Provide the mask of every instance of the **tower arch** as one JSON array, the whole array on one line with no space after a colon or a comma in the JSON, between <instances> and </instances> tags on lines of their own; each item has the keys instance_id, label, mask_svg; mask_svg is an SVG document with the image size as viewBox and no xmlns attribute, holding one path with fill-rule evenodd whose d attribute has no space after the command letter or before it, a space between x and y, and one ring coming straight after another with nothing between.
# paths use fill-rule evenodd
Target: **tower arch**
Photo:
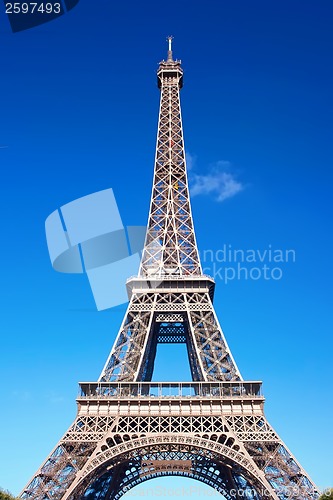
<instances>
[{"instance_id":1,"label":"tower arch","mask_svg":"<svg viewBox=\"0 0 333 500\"><path fill-rule=\"evenodd\" d=\"M128 449L124 452L124 445L120 444L102 452L97 452L92 461L94 465L83 470L78 480L73 483L64 496L64 500L93 499L99 498L101 500L111 497L116 500L137 485L154 478L174 475L198 480L214 488L228 499L249 498L256 500L262 498L278 499L273 489L265 479L264 474L260 474L250 457L224 445L216 445L210 440L193 437L158 436L154 439L149 437L131 441L124 439ZM103 492L102 496L97 496L97 492Z\"/></svg>"}]
</instances>

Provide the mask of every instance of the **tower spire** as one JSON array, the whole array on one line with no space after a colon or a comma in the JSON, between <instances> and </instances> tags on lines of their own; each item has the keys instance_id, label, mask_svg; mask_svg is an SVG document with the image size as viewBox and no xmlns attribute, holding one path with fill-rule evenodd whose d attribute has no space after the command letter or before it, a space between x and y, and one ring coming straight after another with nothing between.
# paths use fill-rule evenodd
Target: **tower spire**
<instances>
[{"instance_id":1,"label":"tower spire","mask_svg":"<svg viewBox=\"0 0 333 500\"><path fill-rule=\"evenodd\" d=\"M172 35L167 37L168 45L168 53L167 62L175 62L173 61L172 48L172 43L173 37Z\"/></svg>"},{"instance_id":2,"label":"tower spire","mask_svg":"<svg viewBox=\"0 0 333 500\"><path fill-rule=\"evenodd\" d=\"M155 158L155 168L150 211L145 245L139 273L141 277L154 276L162 277L167 275L182 276L201 276L201 266L195 238L190 202L187 175L180 102L180 90L183 84L183 72L180 61L172 59L172 43L173 37L168 36L168 60L160 62L157 74L159 87L161 91L159 119Z\"/></svg>"}]
</instances>

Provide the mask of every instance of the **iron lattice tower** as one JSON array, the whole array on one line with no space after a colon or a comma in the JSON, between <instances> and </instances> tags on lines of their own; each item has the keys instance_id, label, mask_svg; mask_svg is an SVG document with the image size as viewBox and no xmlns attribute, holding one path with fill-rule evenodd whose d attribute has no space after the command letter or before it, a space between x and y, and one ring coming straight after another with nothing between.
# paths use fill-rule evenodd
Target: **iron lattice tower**
<instances>
[{"instance_id":1,"label":"iron lattice tower","mask_svg":"<svg viewBox=\"0 0 333 500\"><path fill-rule=\"evenodd\" d=\"M244 381L232 357L213 307L214 280L202 274L193 225L187 179L179 92L183 83L183 72L180 61L173 59L170 36L167 60L160 63L157 74L161 94L154 176L147 233L138 277L127 280L130 301L121 327L109 357L97 382L80 384L77 418L21 494L22 498L40 500L117 499L134 486L149 479L166 475L179 475L199 480L212 486L227 499L317 499L319 491L267 421L263 413L264 398L261 393L261 382ZM151 382L157 343L186 343L193 382L165 383Z\"/></svg>"}]
</instances>

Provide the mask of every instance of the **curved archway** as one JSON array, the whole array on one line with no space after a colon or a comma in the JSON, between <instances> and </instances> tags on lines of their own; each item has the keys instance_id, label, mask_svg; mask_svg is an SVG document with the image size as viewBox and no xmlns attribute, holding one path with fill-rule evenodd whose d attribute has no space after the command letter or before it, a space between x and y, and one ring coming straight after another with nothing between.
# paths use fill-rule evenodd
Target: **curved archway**
<instances>
[{"instance_id":1,"label":"curved archway","mask_svg":"<svg viewBox=\"0 0 333 500\"><path fill-rule=\"evenodd\" d=\"M226 473L226 465L210 460L204 460L200 463L196 463L192 470L186 471L174 470L152 471L149 473L142 473L142 469L140 457L136 458L127 462L127 469L121 480L117 486L117 492L113 491L114 485L113 480L118 471L115 470L106 472L91 484L83 494L83 498L87 500L97 499L97 491L105 493L98 498L112 498L115 500L119 499L133 488L143 483L157 478L175 476L196 480L209 486L220 493L226 500L233 500L244 497L248 499L258 500L261 498L258 492L259 488L252 485L240 470ZM183 454L180 459L185 461L193 454Z\"/></svg>"},{"instance_id":2,"label":"curved archway","mask_svg":"<svg viewBox=\"0 0 333 500\"><path fill-rule=\"evenodd\" d=\"M139 484L124 494L121 500L144 500L142 499L152 500L156 499L167 500L171 499L178 500L225 500L226 497L222 496L215 488L203 482L190 477L173 474L150 479Z\"/></svg>"},{"instance_id":3,"label":"curved archway","mask_svg":"<svg viewBox=\"0 0 333 500\"><path fill-rule=\"evenodd\" d=\"M251 459L239 451L222 444L198 437L192 436L165 436L144 437L133 440L124 441L114 446L104 445L103 449L90 462L86 469L82 471L81 478L67 493L66 498L73 500L80 498L88 500L104 500L112 499L117 500L125 493L138 484L153 478L171 475L182 476L195 479L211 486L222 494L228 500L233 500L243 498L258 500L264 497L273 499L277 498L264 476L260 477Z\"/></svg>"}]
</instances>

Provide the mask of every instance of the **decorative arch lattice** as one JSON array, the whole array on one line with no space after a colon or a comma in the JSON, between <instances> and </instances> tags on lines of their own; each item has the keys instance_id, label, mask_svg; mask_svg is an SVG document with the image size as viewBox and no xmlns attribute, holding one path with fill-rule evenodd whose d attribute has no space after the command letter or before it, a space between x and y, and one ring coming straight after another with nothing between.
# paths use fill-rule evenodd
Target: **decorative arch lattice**
<instances>
[{"instance_id":1,"label":"decorative arch lattice","mask_svg":"<svg viewBox=\"0 0 333 500\"><path fill-rule=\"evenodd\" d=\"M147 437L124 441L118 445L108 448L106 443L103 451L99 452L82 472L80 480L70 488L63 499L76 500L81 497L90 500L117 499L136 485L153 478L174 475L195 479L209 485L218 491L228 500L242 498L257 500L264 498L278 499L263 476L259 477L255 464L242 453L228 446L213 442L209 440L195 437L184 437L164 436L155 438ZM183 462L186 467L180 467Z\"/></svg>"}]
</instances>

